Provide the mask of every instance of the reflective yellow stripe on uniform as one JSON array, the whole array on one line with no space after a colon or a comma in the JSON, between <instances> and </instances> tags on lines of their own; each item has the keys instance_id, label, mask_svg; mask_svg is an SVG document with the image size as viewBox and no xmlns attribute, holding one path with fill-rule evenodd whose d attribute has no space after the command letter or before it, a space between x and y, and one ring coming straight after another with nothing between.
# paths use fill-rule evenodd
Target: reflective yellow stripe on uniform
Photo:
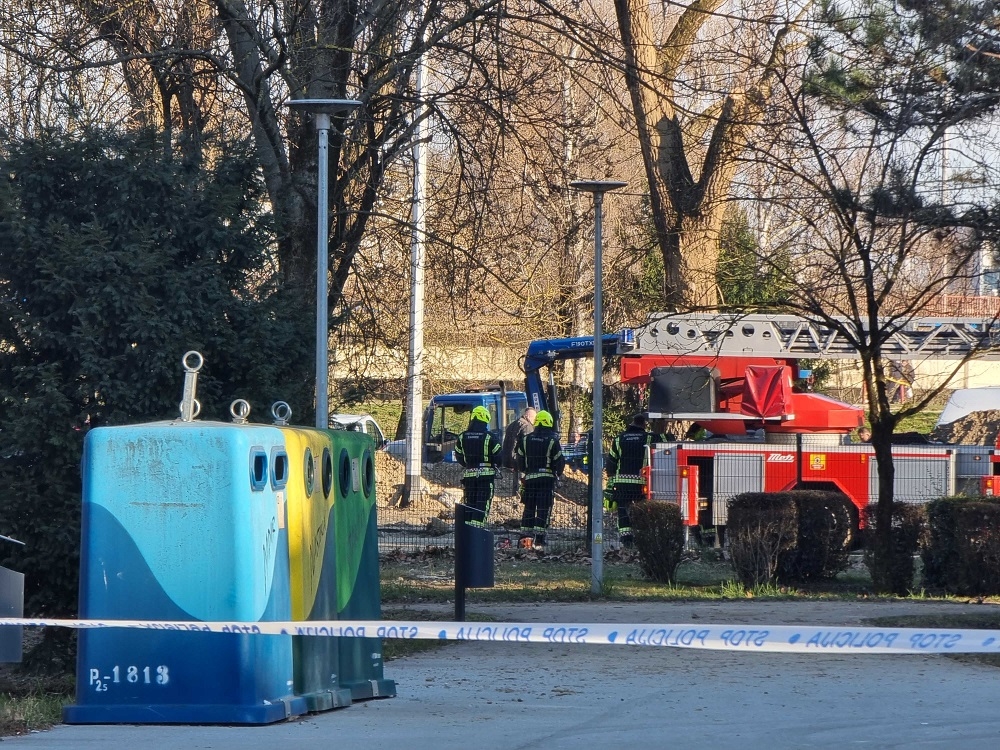
<instances>
[{"instance_id":1,"label":"reflective yellow stripe on uniform","mask_svg":"<svg viewBox=\"0 0 1000 750\"><path fill-rule=\"evenodd\" d=\"M547 478L554 478L555 474L551 470L543 469L535 472L524 474L524 479Z\"/></svg>"}]
</instances>

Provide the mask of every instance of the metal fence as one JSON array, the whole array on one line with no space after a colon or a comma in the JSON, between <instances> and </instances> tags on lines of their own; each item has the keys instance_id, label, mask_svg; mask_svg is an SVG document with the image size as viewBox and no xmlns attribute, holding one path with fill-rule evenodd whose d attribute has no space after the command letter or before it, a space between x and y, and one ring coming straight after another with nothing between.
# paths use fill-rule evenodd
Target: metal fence
<instances>
[{"instance_id":1,"label":"metal fence","mask_svg":"<svg viewBox=\"0 0 1000 750\"><path fill-rule=\"evenodd\" d=\"M454 545L454 505L462 501L461 468L455 464L425 465L422 491L404 497L400 468L389 465L379 481L377 512L380 551L417 550L432 547L450 547ZM586 473L569 467L556 490L555 502L546 537L547 546L552 552L582 546L587 542L588 517L590 501ZM521 536L519 532L522 508L513 473L505 470L497 481L487 525L493 532L498 547L516 546ZM606 544L617 544L616 522L611 514L605 514L604 527Z\"/></svg>"},{"instance_id":2,"label":"metal fence","mask_svg":"<svg viewBox=\"0 0 1000 750\"><path fill-rule=\"evenodd\" d=\"M724 442L658 444L652 456L651 483L654 499L679 502L684 518L704 530L726 525L729 498L745 492L774 492L798 486L844 492L861 507L878 499L878 473L871 446L830 442L829 437L808 436L799 443L728 443ZM445 463L424 466L423 490L407 499L402 498L403 470L400 462L385 457L379 472L378 522L380 551L434 548L454 545L454 505L462 501L461 466ZM984 479L1000 469L993 446L930 445L894 445L895 495L897 502L918 503L954 494L979 495ZM547 537L548 549L558 551L586 545L590 499L586 473L569 467L558 489ZM518 544L522 508L512 472L505 471L498 481L488 521L499 547ZM618 545L616 515L603 513L604 543L612 548Z\"/></svg>"}]
</instances>

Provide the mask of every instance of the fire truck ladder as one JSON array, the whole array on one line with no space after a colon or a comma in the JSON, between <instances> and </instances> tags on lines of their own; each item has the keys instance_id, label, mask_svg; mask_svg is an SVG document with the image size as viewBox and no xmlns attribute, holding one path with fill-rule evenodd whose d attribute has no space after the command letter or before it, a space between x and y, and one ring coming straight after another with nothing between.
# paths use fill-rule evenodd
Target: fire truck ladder
<instances>
[{"instance_id":1,"label":"fire truck ladder","mask_svg":"<svg viewBox=\"0 0 1000 750\"><path fill-rule=\"evenodd\" d=\"M728 315L697 313L687 314L657 313L651 315L644 325L635 329L635 347L619 353L630 355L714 355L772 357L778 359L816 358L839 359L857 359L857 344L843 333L856 330L855 322L845 318L836 318L844 329L792 315ZM887 337L881 348L883 357L895 360L915 360L936 359L959 360L971 357L979 359L1000 359L1000 321L993 319L952 318L913 318Z\"/></svg>"}]
</instances>

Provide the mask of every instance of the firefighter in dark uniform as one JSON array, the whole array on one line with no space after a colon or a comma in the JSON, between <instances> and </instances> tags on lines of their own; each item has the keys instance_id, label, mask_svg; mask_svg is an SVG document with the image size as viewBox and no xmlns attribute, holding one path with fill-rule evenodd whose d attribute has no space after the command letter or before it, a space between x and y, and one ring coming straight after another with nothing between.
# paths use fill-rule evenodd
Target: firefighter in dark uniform
<instances>
[{"instance_id":1,"label":"firefighter in dark uniform","mask_svg":"<svg viewBox=\"0 0 1000 750\"><path fill-rule=\"evenodd\" d=\"M556 481L560 478L565 467L565 461L559 440L554 428L552 414L543 410L537 412L532 433L520 437L517 449L517 466L523 477L521 499L524 506L521 522L521 546L544 550L546 532L554 502L554 492Z\"/></svg>"},{"instance_id":2,"label":"firefighter in dark uniform","mask_svg":"<svg viewBox=\"0 0 1000 750\"><path fill-rule=\"evenodd\" d=\"M613 505L617 505L617 517L619 537L623 547L633 547L633 540L629 511L632 504L643 499L644 478L641 473L646 461L646 448L655 441L655 435L646 430L646 417L638 413L629 426L614 441L609 452L606 471L613 488Z\"/></svg>"},{"instance_id":3,"label":"firefighter in dark uniform","mask_svg":"<svg viewBox=\"0 0 1000 750\"><path fill-rule=\"evenodd\" d=\"M467 523L480 526L484 526L488 517L494 493L494 484L501 456L501 444L488 430L490 419L490 412L484 406L476 406L472 413L468 429L458 437L455 449L456 460L465 468L462 481L463 487L463 503L473 509L468 512Z\"/></svg>"}]
</instances>

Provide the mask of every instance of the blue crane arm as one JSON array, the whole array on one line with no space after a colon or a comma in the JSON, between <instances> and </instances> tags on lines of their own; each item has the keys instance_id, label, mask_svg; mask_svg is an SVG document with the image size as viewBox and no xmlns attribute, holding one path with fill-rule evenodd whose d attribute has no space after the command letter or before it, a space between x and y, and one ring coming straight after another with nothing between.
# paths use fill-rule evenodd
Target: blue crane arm
<instances>
[{"instance_id":1,"label":"blue crane arm","mask_svg":"<svg viewBox=\"0 0 1000 750\"><path fill-rule=\"evenodd\" d=\"M542 367L551 368L554 363L561 360L574 359L593 356L594 348L594 336L534 340L530 343L522 364L522 368L525 374L525 388L529 404L538 410L547 410L555 415L558 410L554 400L554 393L547 393L541 374ZM626 338L623 334L603 334L602 339L602 356L612 356L618 354ZM550 389L554 389L554 384L550 384Z\"/></svg>"}]
</instances>

